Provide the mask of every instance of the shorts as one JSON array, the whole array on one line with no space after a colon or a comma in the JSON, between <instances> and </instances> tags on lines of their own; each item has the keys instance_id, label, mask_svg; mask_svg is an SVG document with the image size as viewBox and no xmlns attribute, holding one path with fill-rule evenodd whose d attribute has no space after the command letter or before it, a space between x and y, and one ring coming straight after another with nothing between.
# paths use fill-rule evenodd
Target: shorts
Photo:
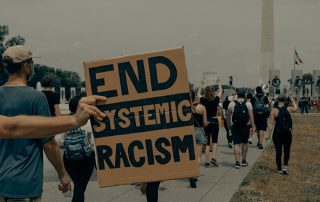
<instances>
[{"instance_id":1,"label":"shorts","mask_svg":"<svg viewBox=\"0 0 320 202\"><path fill-rule=\"evenodd\" d=\"M205 137L204 130L203 128L198 127L194 127L195 131L196 144L202 144L202 145L207 143L207 141Z\"/></svg>"},{"instance_id":2,"label":"shorts","mask_svg":"<svg viewBox=\"0 0 320 202\"><path fill-rule=\"evenodd\" d=\"M268 127L267 123L268 119L265 117L256 117L254 118L254 122L256 129L256 131L267 131L267 127Z\"/></svg>"},{"instance_id":3,"label":"shorts","mask_svg":"<svg viewBox=\"0 0 320 202\"><path fill-rule=\"evenodd\" d=\"M219 127L219 123L218 121L216 122L209 122L208 126L204 128L205 130L206 135L207 139L207 145L210 145L210 139L212 139L212 143L218 143L218 139Z\"/></svg>"},{"instance_id":4,"label":"shorts","mask_svg":"<svg viewBox=\"0 0 320 202\"><path fill-rule=\"evenodd\" d=\"M248 140L250 132L250 126L241 127L237 127L231 126L231 130L233 139L233 144L247 144L248 142Z\"/></svg>"}]
</instances>

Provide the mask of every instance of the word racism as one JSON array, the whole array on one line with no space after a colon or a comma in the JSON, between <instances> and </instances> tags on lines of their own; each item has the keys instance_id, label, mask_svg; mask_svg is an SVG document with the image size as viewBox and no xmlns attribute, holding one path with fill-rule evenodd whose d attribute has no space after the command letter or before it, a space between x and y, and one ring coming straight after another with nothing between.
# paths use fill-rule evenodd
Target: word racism
<instances>
[{"instance_id":1,"label":"word racism","mask_svg":"<svg viewBox=\"0 0 320 202\"><path fill-rule=\"evenodd\" d=\"M179 53L183 56L183 49L174 49L161 52L101 61L96 61L85 63L88 94L102 95L108 98L107 104L100 105L98 108L106 114L105 120L98 122L92 121L93 129L97 147L98 166L99 170L107 173L112 170L134 168L143 168L147 169L151 166L156 166L195 161L194 140L193 130L189 129L193 127L191 106L185 64L182 69L180 64L184 64L184 57L176 58L171 56Z\"/></svg>"}]
</instances>

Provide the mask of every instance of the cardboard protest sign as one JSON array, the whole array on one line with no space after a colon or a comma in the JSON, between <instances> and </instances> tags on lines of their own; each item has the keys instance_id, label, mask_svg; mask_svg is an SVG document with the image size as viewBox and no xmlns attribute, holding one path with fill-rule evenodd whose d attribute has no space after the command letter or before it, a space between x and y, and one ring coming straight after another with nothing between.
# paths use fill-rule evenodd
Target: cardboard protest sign
<instances>
[{"instance_id":1,"label":"cardboard protest sign","mask_svg":"<svg viewBox=\"0 0 320 202\"><path fill-rule=\"evenodd\" d=\"M184 52L182 48L122 57L106 60L100 60L85 62L86 89L88 95L101 95L107 97L107 103L98 106L107 116L103 122L92 122L94 135L96 141L98 182L100 186L106 186L182 178L186 178L199 175L199 168L195 146L195 140L187 75Z\"/></svg>"},{"instance_id":2,"label":"cardboard protest sign","mask_svg":"<svg viewBox=\"0 0 320 202\"><path fill-rule=\"evenodd\" d=\"M203 72L203 80L205 85L212 85L216 83L217 81L217 72Z\"/></svg>"}]
</instances>

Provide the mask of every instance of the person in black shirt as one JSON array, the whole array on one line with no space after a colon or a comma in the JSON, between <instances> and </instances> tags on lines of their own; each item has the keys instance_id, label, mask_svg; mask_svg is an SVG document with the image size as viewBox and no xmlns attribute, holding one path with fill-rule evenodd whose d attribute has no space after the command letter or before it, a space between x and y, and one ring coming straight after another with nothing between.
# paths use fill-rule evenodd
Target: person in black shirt
<instances>
[{"instance_id":1,"label":"person in black shirt","mask_svg":"<svg viewBox=\"0 0 320 202\"><path fill-rule=\"evenodd\" d=\"M268 137L267 135L266 140L272 139L275 147L276 153L276 162L279 175L288 175L287 167L289 162L290 156L290 149L292 141L292 120L290 114L297 111L297 106L293 98L290 98L289 106L285 105L288 100L287 96L283 94L279 95L276 107L273 108L270 115ZM282 165L282 152L284 153L283 162L283 168Z\"/></svg>"},{"instance_id":2,"label":"person in black shirt","mask_svg":"<svg viewBox=\"0 0 320 202\"><path fill-rule=\"evenodd\" d=\"M205 127L205 132L208 140L205 153L206 155L206 160L205 167L209 167L211 166L218 167L218 164L216 159L216 155L218 147L218 142L219 124L217 115L218 107L220 100L221 95L222 97L222 91L221 80L217 80L218 84L219 90L216 96L214 91L213 86L207 86L205 89L205 97L200 98L200 103L205 106L207 115L207 119L209 123L207 127ZM212 155L210 157L210 150L212 151ZM202 84L203 86L203 81Z\"/></svg>"},{"instance_id":3,"label":"person in black shirt","mask_svg":"<svg viewBox=\"0 0 320 202\"><path fill-rule=\"evenodd\" d=\"M57 116L61 115L59 107L60 101L60 100L57 94L52 91L52 84L53 82L51 78L47 76L44 76L41 80L41 85L44 89L42 92L44 93L47 99L49 105L51 116Z\"/></svg>"}]
</instances>

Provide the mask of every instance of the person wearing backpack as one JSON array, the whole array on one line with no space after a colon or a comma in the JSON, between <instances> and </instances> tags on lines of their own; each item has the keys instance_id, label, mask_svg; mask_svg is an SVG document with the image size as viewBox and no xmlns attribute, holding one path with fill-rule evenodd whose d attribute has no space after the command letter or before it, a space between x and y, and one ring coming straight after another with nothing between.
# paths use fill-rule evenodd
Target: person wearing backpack
<instances>
[{"instance_id":1,"label":"person wearing backpack","mask_svg":"<svg viewBox=\"0 0 320 202\"><path fill-rule=\"evenodd\" d=\"M276 161L278 173L282 175L288 175L288 171L287 168L290 156L290 150L292 139L292 119L290 113L296 112L298 108L293 98L290 98L290 103L292 103L292 106L288 106L284 103L287 101L287 97L284 95L279 95L278 100L276 107L272 109L270 117L269 126L269 136L265 138L268 140L272 137L276 152ZM284 166L282 169L282 147L284 150ZM272 133L273 130L273 135Z\"/></svg>"},{"instance_id":2,"label":"person wearing backpack","mask_svg":"<svg viewBox=\"0 0 320 202\"><path fill-rule=\"evenodd\" d=\"M252 101L253 103L253 107L254 121L256 129L258 140L257 146L259 149L263 149L263 146L264 132L267 131L268 122L268 118L270 114L270 111L268 107L269 103L267 96L265 96L261 86L257 86L259 87L256 87L256 95Z\"/></svg>"},{"instance_id":3,"label":"person wearing backpack","mask_svg":"<svg viewBox=\"0 0 320 202\"><path fill-rule=\"evenodd\" d=\"M74 184L74 190L73 195L72 202L84 202L84 194L94 168L95 164L95 158L94 151L92 148L92 143L91 134L80 128L75 128L68 131L64 134L63 147L64 149L63 160L66 170L70 176ZM69 110L71 111L71 115L75 113L81 96L76 96L71 98L69 102Z\"/></svg>"},{"instance_id":4,"label":"person wearing backpack","mask_svg":"<svg viewBox=\"0 0 320 202\"><path fill-rule=\"evenodd\" d=\"M228 126L231 130L233 139L234 149L235 160L236 160L235 168L238 169L240 168L240 151L241 149L242 157L241 166L247 166L248 162L246 161L246 157L248 149L248 143L249 135L253 130L254 119L253 116L253 108L250 102L245 100L245 94L242 92L238 92L237 100L231 102L228 107L228 113L227 118Z\"/></svg>"}]
</instances>

